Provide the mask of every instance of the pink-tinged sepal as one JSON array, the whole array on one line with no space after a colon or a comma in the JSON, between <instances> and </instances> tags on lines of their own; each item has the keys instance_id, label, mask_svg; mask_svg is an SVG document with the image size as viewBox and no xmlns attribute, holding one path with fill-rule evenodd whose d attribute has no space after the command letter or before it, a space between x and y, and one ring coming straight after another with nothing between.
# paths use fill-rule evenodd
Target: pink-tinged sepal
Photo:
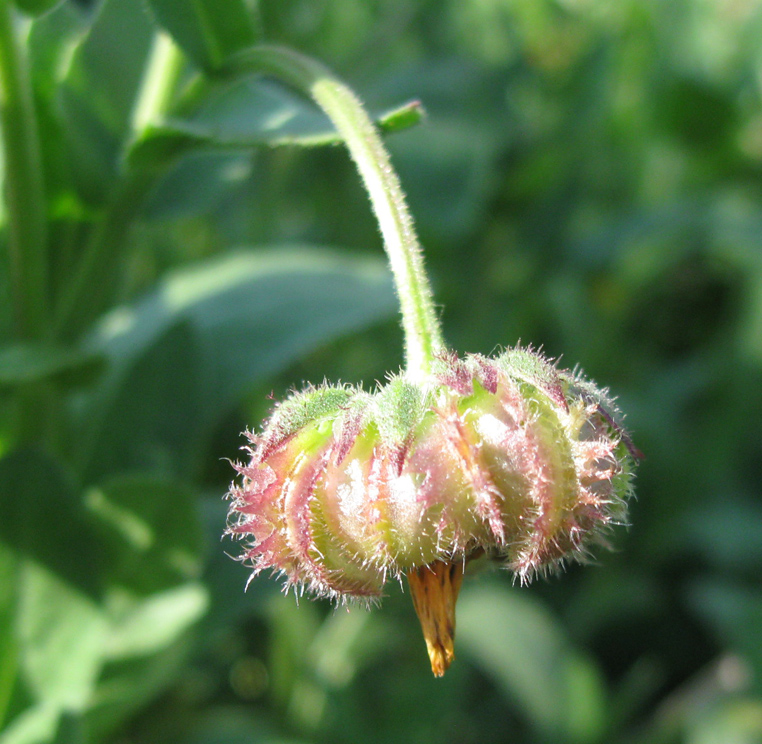
<instances>
[{"instance_id":1,"label":"pink-tinged sepal","mask_svg":"<svg viewBox=\"0 0 762 744\"><path fill-rule=\"evenodd\" d=\"M231 487L230 534L247 542L244 559L257 572L269 568L285 575L287 585L337 599L358 598L366 600L381 596L385 580L435 564L465 562L472 554L485 552L501 559L522 584L571 560L585 561L593 545L601 544L612 525L624 523L637 452L622 425L620 413L607 393L574 372L560 371L545 357L529 349L508 349L493 360L476 354L460 359L448 352L437 357L431 378L421 383L397 375L371 395L356 388L323 386L294 394L275 409L260 435L247 434L249 462L235 466L240 480Z\"/></svg>"}]
</instances>

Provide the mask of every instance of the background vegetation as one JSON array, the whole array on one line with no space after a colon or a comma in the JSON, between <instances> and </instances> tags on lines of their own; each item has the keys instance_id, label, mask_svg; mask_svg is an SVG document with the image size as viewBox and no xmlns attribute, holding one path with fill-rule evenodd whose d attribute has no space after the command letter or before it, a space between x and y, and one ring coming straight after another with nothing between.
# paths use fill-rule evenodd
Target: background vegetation
<instances>
[{"instance_id":1,"label":"background vegetation","mask_svg":"<svg viewBox=\"0 0 762 744\"><path fill-rule=\"evenodd\" d=\"M258 3L107 0L95 4L17 0L24 16L2 0L5 154L4 260L0 291L0 742L234 744L404 742L751 744L762 741L762 222L762 4L757 0L264 0ZM457 350L487 353L522 339L613 388L644 457L629 528L615 535L616 552L530 588L513 587L507 573L487 570L467 578L458 613L457 661L443 680L432 679L409 597L394 585L380 610L349 612L279 594L277 584L261 576L245 591L246 571L226 555L224 494L241 438L290 387L325 378L372 384L403 361L394 299L369 205L342 147L304 148L332 137L328 125L309 105L272 81L223 75L226 56L262 38L314 54L350 82L376 113L417 98L429 113L423 122L387 138L421 233L449 341ZM29 108L6 77L14 37L29 65ZM38 165L25 172L23 147L39 142ZM182 50L154 36L161 25Z\"/></svg>"}]
</instances>

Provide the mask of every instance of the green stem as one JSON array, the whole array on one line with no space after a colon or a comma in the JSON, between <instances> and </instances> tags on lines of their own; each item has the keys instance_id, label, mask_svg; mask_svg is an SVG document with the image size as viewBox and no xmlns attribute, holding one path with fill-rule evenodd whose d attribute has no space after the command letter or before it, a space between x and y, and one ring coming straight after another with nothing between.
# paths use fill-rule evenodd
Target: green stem
<instances>
[{"instance_id":1,"label":"green stem","mask_svg":"<svg viewBox=\"0 0 762 744\"><path fill-rule=\"evenodd\" d=\"M312 98L325 112L343 138L360 174L371 201L381 231L400 301L405 340L406 374L413 379L423 380L430 374L433 359L445 348L434 306L430 286L424 269L422 252L398 177L394 171L380 137L360 102L349 88L320 63L287 49L273 46L260 46L248 50L237 56L231 65L231 70L255 70L278 77Z\"/></svg>"},{"instance_id":2,"label":"green stem","mask_svg":"<svg viewBox=\"0 0 762 744\"><path fill-rule=\"evenodd\" d=\"M141 206L161 172L161 163L154 169L126 170L116 187L105 217L91 233L75 276L57 309L56 318L56 330L62 337L73 338L113 303L118 283L120 271L124 264L130 229ZM134 106L132 119L133 139L138 139L149 125L157 122L168 108L182 67L183 58L177 47L165 33L157 32L145 69L142 84Z\"/></svg>"},{"instance_id":3,"label":"green stem","mask_svg":"<svg viewBox=\"0 0 762 744\"><path fill-rule=\"evenodd\" d=\"M5 186L9 227L8 244L12 299L15 316L17 337L21 339L42 338L46 331L48 292L47 230L46 205L38 130L25 51L26 47L19 31L20 21L9 0L0 0L0 114L5 165Z\"/></svg>"},{"instance_id":4,"label":"green stem","mask_svg":"<svg viewBox=\"0 0 762 744\"><path fill-rule=\"evenodd\" d=\"M127 173L117 186L106 214L95 226L86 245L75 276L63 295L55 316L55 332L58 337L68 339L76 338L82 331L112 304L117 290L120 271L126 259L125 255L131 226L148 193L156 180L156 174L152 171L139 170Z\"/></svg>"},{"instance_id":5,"label":"green stem","mask_svg":"<svg viewBox=\"0 0 762 744\"><path fill-rule=\"evenodd\" d=\"M2 730L6 721L18 675L19 657L14 627L15 613L20 580L19 561L9 548L0 544L0 730Z\"/></svg>"}]
</instances>

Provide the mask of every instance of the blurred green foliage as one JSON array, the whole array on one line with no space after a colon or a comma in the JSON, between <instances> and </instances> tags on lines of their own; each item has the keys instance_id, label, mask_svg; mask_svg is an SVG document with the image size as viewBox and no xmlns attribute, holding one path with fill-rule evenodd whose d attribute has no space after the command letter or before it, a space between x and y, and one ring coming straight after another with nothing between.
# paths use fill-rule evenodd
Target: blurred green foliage
<instances>
[{"instance_id":1,"label":"blurred green foliage","mask_svg":"<svg viewBox=\"0 0 762 744\"><path fill-rule=\"evenodd\" d=\"M113 0L89 3L17 0L16 32L23 40L41 145L50 310L45 329L20 333L12 265L4 259L0 291L0 744L115 742L282 744L401 741L578 744L752 744L762 739L762 439L754 422L762 416L762 3L754 0L283 0L197 2ZM426 250L448 340L459 351L488 353L521 340L584 370L616 393L644 459L629 528L612 536L617 551L529 589L512 586L507 575L484 567L467 577L459 609L457 660L443 681L432 679L409 597L392 586L381 610L340 609L279 594L277 584L261 576L244 592L247 572L225 554L223 500L244 426L253 426L289 387L324 378L373 384L403 360L394 297L368 203L343 147L306 148L336 141L320 113L279 84L251 77L228 81L215 73L226 56L264 37L321 58L356 89L375 113L419 99L428 113L423 123L387 137ZM162 54L175 55L163 96L148 94ZM17 215L10 200L2 210L4 250ZM159 24L172 35L180 53L155 37Z\"/></svg>"}]
</instances>

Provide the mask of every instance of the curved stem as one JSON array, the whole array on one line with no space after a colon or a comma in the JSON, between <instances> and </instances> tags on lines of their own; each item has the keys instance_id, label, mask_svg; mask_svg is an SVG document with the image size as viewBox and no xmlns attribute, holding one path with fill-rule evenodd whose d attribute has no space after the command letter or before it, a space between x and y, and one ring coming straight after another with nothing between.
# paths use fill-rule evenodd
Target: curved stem
<instances>
[{"instance_id":1,"label":"curved stem","mask_svg":"<svg viewBox=\"0 0 762 744\"><path fill-rule=\"evenodd\" d=\"M47 326L48 280L46 205L38 130L25 54L25 42L20 38L17 18L9 0L0 0L0 116L2 120L2 136L5 161L5 184L9 229L8 246L10 261L11 289L15 315L17 336L24 339L39 338L45 335Z\"/></svg>"},{"instance_id":2,"label":"curved stem","mask_svg":"<svg viewBox=\"0 0 762 744\"><path fill-rule=\"evenodd\" d=\"M400 301L405 340L406 374L413 379L425 379L438 352L445 348L434 306L430 286L424 269L422 253L400 184L380 137L363 107L352 91L320 63L288 49L272 46L261 46L247 50L235 58L230 67L233 71L246 69L263 72L279 78L311 97L325 112L343 138L360 174L371 201L381 231Z\"/></svg>"}]
</instances>

